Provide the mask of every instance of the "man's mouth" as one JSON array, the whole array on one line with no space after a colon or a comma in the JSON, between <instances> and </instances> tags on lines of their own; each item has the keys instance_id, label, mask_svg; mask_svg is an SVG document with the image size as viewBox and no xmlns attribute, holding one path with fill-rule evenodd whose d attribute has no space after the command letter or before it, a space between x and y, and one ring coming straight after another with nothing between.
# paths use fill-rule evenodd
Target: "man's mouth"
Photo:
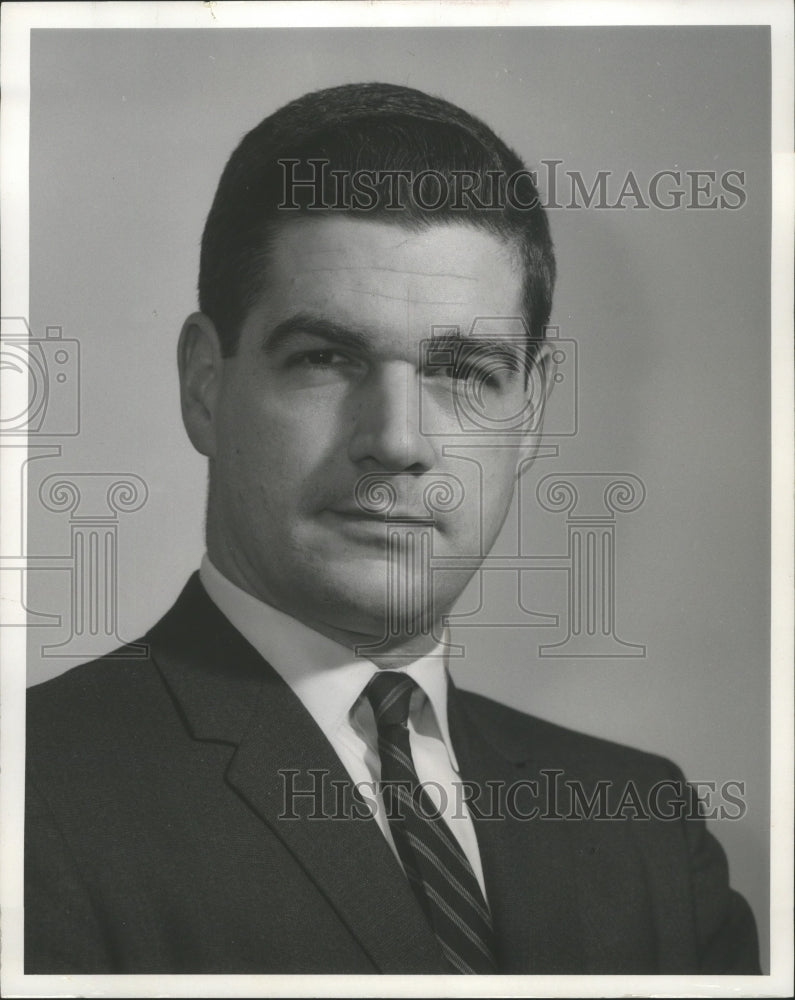
<instances>
[{"instance_id":1,"label":"man's mouth","mask_svg":"<svg viewBox=\"0 0 795 1000\"><path fill-rule=\"evenodd\" d=\"M370 510L354 505L347 505L337 507L327 508L329 512L341 518L353 521L370 521L383 524L397 521L404 522L432 523L434 519L425 509L419 510L407 507L392 509L387 512Z\"/></svg>"}]
</instances>

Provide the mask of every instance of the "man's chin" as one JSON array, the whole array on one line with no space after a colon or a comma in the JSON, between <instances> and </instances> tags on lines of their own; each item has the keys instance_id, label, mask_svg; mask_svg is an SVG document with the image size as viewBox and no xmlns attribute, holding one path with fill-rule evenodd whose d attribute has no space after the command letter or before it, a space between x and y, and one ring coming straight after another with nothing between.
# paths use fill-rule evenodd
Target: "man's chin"
<instances>
[{"instance_id":1,"label":"man's chin","mask_svg":"<svg viewBox=\"0 0 795 1000\"><path fill-rule=\"evenodd\" d=\"M383 563L379 572L364 567L352 578L347 575L331 576L324 580L322 587L324 598L321 604L317 604L317 589L314 595L314 607L321 622L329 629L349 635L352 641L368 643L389 637L414 636L419 632L432 630L433 617L431 605L427 598L429 588L416 580L410 585L396 580L389 587Z\"/></svg>"}]
</instances>

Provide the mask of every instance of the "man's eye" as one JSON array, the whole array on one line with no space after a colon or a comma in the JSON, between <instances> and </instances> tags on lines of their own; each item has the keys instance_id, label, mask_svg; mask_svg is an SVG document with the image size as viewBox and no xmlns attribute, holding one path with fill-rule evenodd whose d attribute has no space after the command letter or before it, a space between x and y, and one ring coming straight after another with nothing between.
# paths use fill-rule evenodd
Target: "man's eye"
<instances>
[{"instance_id":1,"label":"man's eye","mask_svg":"<svg viewBox=\"0 0 795 1000\"><path fill-rule=\"evenodd\" d=\"M449 380L455 384L496 390L503 387L507 378L513 374L514 368L486 359L471 359L455 364L430 365L428 369L428 375L433 378L440 378Z\"/></svg>"},{"instance_id":2,"label":"man's eye","mask_svg":"<svg viewBox=\"0 0 795 1000\"><path fill-rule=\"evenodd\" d=\"M469 364L460 364L456 365L443 365L431 367L429 374L433 377L439 377L461 382L461 381L490 384L495 380L494 373L489 371L488 366Z\"/></svg>"},{"instance_id":3,"label":"man's eye","mask_svg":"<svg viewBox=\"0 0 795 1000\"><path fill-rule=\"evenodd\" d=\"M426 372L430 378L449 380L454 386L480 391L484 390L501 391L515 376L518 370L517 360L513 353L498 349L491 348L460 351L452 356L450 351L445 350L429 356Z\"/></svg>"},{"instance_id":4,"label":"man's eye","mask_svg":"<svg viewBox=\"0 0 795 1000\"><path fill-rule=\"evenodd\" d=\"M317 349L308 351L304 351L291 357L288 361L288 366L295 368L329 368L341 366L350 363L350 359L343 353L332 349Z\"/></svg>"}]
</instances>

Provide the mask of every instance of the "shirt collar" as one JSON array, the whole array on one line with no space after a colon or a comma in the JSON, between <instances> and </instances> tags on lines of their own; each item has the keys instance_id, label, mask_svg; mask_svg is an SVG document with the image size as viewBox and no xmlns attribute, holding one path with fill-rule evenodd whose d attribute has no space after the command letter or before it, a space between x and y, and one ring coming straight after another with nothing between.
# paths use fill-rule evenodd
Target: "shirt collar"
<instances>
[{"instance_id":1,"label":"shirt collar","mask_svg":"<svg viewBox=\"0 0 795 1000\"><path fill-rule=\"evenodd\" d=\"M248 594L223 575L205 553L200 566L200 579L209 596L231 623L289 685L327 736L349 721L349 713L369 681L379 668L369 659L355 655L352 650L324 636L290 616ZM448 680L445 647L441 642L429 654L398 670L411 676L424 691L433 709L439 731L454 769L459 769L450 738L447 708Z\"/></svg>"}]
</instances>

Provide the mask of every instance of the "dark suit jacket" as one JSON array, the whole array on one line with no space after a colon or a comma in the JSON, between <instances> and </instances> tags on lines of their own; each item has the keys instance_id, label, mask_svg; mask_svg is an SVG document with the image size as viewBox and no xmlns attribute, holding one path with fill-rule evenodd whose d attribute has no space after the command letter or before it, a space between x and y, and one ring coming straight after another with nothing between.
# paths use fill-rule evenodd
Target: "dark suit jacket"
<instances>
[{"instance_id":1,"label":"dark suit jacket","mask_svg":"<svg viewBox=\"0 0 795 1000\"><path fill-rule=\"evenodd\" d=\"M149 657L110 657L75 669L30 691L28 714L25 970L29 973L440 973L448 970L397 861L372 819L343 818L351 800L328 798L325 809L337 818L308 818L321 811L310 796L286 801L285 788L351 789L347 773L313 720L286 684L216 609L194 575L173 609L145 638ZM754 921L744 900L729 889L724 853L700 821L611 819L497 818L493 808L475 808L475 824L503 973L635 973L758 972ZM551 770L593 789L600 779L619 791L632 783L642 797L656 781L681 778L674 766L660 758L563 729L470 693L450 692L450 729L463 776L498 793L514 812L530 813L532 780L549 787ZM541 812L566 815L570 806L546 802Z\"/></svg>"}]
</instances>

